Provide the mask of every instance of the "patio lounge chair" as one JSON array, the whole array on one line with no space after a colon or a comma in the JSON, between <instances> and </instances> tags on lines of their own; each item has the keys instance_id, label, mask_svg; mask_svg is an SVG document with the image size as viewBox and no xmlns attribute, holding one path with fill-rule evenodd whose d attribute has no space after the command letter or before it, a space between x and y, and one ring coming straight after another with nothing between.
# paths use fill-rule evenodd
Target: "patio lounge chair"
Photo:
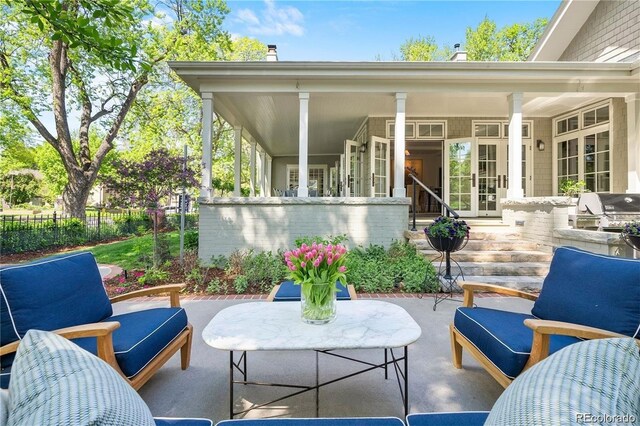
<instances>
[{"instance_id":1,"label":"patio lounge chair","mask_svg":"<svg viewBox=\"0 0 640 426\"><path fill-rule=\"evenodd\" d=\"M640 261L597 254L569 247L561 247L556 250L539 296L499 286L466 282L462 286L464 290L464 306L458 308L450 327L453 363L456 368L462 368L462 348L467 349L502 386L506 387L522 372L546 357L564 347L585 339L612 337L640 337ZM531 314L525 314L478 307L474 307L474 295L476 291L494 292L535 301Z\"/></svg>"},{"instance_id":2,"label":"patio lounge chair","mask_svg":"<svg viewBox=\"0 0 640 426\"><path fill-rule=\"evenodd\" d=\"M96 262L91 252L83 252L42 259L32 263L10 266L0 269L1 346L0 351L2 367L0 388L8 388L13 355L25 334L32 329L54 331L72 340L81 347L105 360L137 390L177 351L181 350L181 366L183 370L189 366L192 334L192 326L188 322L185 310L180 307L179 292L184 285L169 285L144 289L108 299ZM158 308L113 315L112 303L140 296L169 293L171 307Z\"/></svg>"},{"instance_id":3,"label":"patio lounge chair","mask_svg":"<svg viewBox=\"0 0 640 426\"><path fill-rule=\"evenodd\" d=\"M300 285L295 285L292 281L288 280L274 286L267 298L268 301L300 301L301 293ZM338 282L337 300L354 300L358 298L353 285L348 284L347 287Z\"/></svg>"},{"instance_id":4,"label":"patio lounge chair","mask_svg":"<svg viewBox=\"0 0 640 426\"><path fill-rule=\"evenodd\" d=\"M14 374L8 390L0 389L0 425L12 424L19 425L90 425L181 426L212 426L210 419L182 418L153 418L146 404L134 389L108 364L64 338L54 333L31 329L23 338L15 358L14 367Z\"/></svg>"}]
</instances>

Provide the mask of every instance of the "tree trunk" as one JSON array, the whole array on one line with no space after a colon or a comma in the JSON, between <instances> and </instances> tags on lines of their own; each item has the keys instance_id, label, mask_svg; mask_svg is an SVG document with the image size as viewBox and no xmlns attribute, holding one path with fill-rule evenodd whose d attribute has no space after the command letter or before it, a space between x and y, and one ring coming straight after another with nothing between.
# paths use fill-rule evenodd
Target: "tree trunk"
<instances>
[{"instance_id":1,"label":"tree trunk","mask_svg":"<svg viewBox=\"0 0 640 426\"><path fill-rule=\"evenodd\" d=\"M84 220L85 216L85 207L95 179L88 178L84 173L68 173L69 181L64 190L62 197L64 211L74 217Z\"/></svg>"}]
</instances>

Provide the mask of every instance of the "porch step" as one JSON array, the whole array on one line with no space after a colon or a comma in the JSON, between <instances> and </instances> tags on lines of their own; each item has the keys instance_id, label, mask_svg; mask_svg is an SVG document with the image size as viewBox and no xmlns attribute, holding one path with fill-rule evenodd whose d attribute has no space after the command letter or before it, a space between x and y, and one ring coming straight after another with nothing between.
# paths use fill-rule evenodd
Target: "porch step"
<instances>
[{"instance_id":1,"label":"porch step","mask_svg":"<svg viewBox=\"0 0 640 426\"><path fill-rule=\"evenodd\" d=\"M484 240L470 239L463 251L489 251L493 252L504 251L542 251L540 246L537 244L532 242L512 240L500 240L490 239ZM411 240L418 250L429 250L433 251L428 241L424 237L421 239L417 239Z\"/></svg>"},{"instance_id":2,"label":"porch step","mask_svg":"<svg viewBox=\"0 0 640 426\"><path fill-rule=\"evenodd\" d=\"M539 262L458 262L465 276L526 276L530 276L544 277L548 273L549 267L549 263Z\"/></svg>"},{"instance_id":3,"label":"porch step","mask_svg":"<svg viewBox=\"0 0 640 426\"><path fill-rule=\"evenodd\" d=\"M548 265L552 258L552 254L533 250L480 250L482 251L469 250L465 249L451 255L457 262L491 262L495 263L514 262L525 262L544 263ZM433 258L439 256L439 252L432 250L418 250L426 257Z\"/></svg>"},{"instance_id":4,"label":"porch step","mask_svg":"<svg viewBox=\"0 0 640 426\"><path fill-rule=\"evenodd\" d=\"M477 282L489 284L499 285L510 288L526 291L540 291L545 277L529 276L481 276L465 275L464 281Z\"/></svg>"}]
</instances>

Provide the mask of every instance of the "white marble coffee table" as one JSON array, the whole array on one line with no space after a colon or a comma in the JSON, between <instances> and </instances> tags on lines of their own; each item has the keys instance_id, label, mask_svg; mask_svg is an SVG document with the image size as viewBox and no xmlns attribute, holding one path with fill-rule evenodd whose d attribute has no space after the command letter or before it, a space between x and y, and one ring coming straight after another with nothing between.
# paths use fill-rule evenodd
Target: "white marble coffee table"
<instances>
[{"instance_id":1,"label":"white marble coffee table","mask_svg":"<svg viewBox=\"0 0 640 426\"><path fill-rule=\"evenodd\" d=\"M320 387L378 368L384 369L387 378L387 366L393 365L399 382L406 416L408 412L408 367L407 346L417 340L421 334L421 329L415 321L402 307L388 302L368 300L337 301L337 317L334 322L322 325L309 325L300 320L300 302L258 302L240 303L220 311L203 330L202 335L205 342L211 347L230 352L230 418L247 411L234 412L233 384L269 385L294 388L299 390L282 398L252 407L254 409L312 390L316 390L316 413L318 408L318 392ZM272 350L316 350L316 386L308 386L254 382L247 381L246 351L267 351ZM317 359L319 353L350 359L367 366L361 370L343 377L320 383ZM385 362L375 364L335 354L332 350L385 349ZM244 380L234 380L234 370L239 370ZM403 353L396 357L393 348L403 348ZM234 360L234 350L243 352L238 360Z\"/></svg>"}]
</instances>

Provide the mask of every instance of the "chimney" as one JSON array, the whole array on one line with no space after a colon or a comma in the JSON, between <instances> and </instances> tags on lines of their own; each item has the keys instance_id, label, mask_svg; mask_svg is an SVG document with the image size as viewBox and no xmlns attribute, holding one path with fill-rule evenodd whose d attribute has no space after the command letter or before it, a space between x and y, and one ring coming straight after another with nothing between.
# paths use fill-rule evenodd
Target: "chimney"
<instances>
[{"instance_id":1,"label":"chimney","mask_svg":"<svg viewBox=\"0 0 640 426\"><path fill-rule=\"evenodd\" d=\"M458 43L454 44L454 46L455 52L450 59L450 61L458 62L459 61L467 61L467 52L465 51L460 51L460 45L461 44Z\"/></svg>"},{"instance_id":2,"label":"chimney","mask_svg":"<svg viewBox=\"0 0 640 426\"><path fill-rule=\"evenodd\" d=\"M266 61L269 62L273 62L278 61L277 50L277 46L275 45L268 45L268 51L266 57Z\"/></svg>"}]
</instances>

